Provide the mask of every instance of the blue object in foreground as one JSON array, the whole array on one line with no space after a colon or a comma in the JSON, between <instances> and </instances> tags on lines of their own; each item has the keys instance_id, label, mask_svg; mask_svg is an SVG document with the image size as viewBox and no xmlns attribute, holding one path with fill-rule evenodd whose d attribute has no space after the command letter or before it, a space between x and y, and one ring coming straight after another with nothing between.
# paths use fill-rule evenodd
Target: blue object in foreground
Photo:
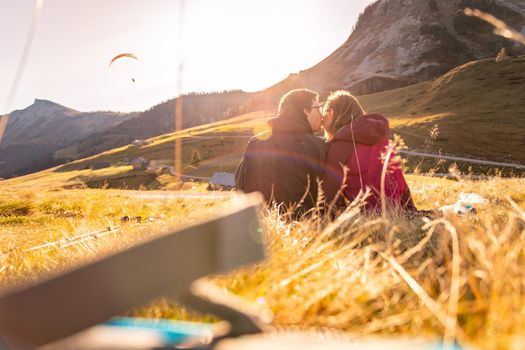
<instances>
[{"instance_id":1,"label":"blue object in foreground","mask_svg":"<svg viewBox=\"0 0 525 350\"><path fill-rule=\"evenodd\" d=\"M465 350L464 348L459 345L460 344L455 343L451 346L448 346L442 343L438 344L435 345L435 346L428 349L429 350Z\"/></svg>"},{"instance_id":2,"label":"blue object in foreground","mask_svg":"<svg viewBox=\"0 0 525 350\"><path fill-rule=\"evenodd\" d=\"M213 327L211 324L164 320L160 320L144 318L132 318L121 317L117 318L114 318L104 323L104 326L116 327L130 329L139 329L143 331L150 331L156 334L167 344L173 345L181 343L190 339L191 338L205 340L211 340L213 336Z\"/></svg>"}]
</instances>

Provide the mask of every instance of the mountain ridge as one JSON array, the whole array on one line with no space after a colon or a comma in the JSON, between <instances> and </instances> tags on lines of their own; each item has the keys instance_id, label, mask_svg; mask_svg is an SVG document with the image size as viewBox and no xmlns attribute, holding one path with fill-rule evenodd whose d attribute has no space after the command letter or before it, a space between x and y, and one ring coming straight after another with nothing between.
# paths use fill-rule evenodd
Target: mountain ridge
<instances>
[{"instance_id":1,"label":"mountain ridge","mask_svg":"<svg viewBox=\"0 0 525 350\"><path fill-rule=\"evenodd\" d=\"M367 113L380 113L388 118L392 134L401 135L410 150L428 154L444 154L452 156L496 161L506 163L525 164L525 154L521 151L525 145L525 101L522 97L521 89L525 84L525 56L496 62L492 59L473 61L457 67L436 79L393 90L362 96L359 99ZM261 112L253 112L221 121L151 138L146 147L121 147L110 150L57 167L11 180L7 180L10 186L30 187L43 184L65 188L83 187L140 188L156 189L161 188L172 188L175 178L168 174L154 174L133 168L128 161L140 157L166 166L174 164L173 142L178 138L182 138L182 168L186 176L209 177L218 171L234 172L244 153L248 139L268 128L267 121L276 115L274 109ZM450 166L455 167L452 161L403 155L407 159L407 171L448 173ZM494 172L494 167L457 161L460 171L470 174L497 174L507 176L522 176L524 171L511 168L501 168L502 173ZM193 157L197 151L200 155L200 161L196 164ZM505 114L499 113L505 105Z\"/></svg>"},{"instance_id":2,"label":"mountain ridge","mask_svg":"<svg viewBox=\"0 0 525 350\"><path fill-rule=\"evenodd\" d=\"M378 0L369 5L359 17L354 29L346 41L330 55L317 64L298 73L292 73L285 79L257 93L246 93L239 90L220 93L184 95L183 128L204 124L248 112L274 109L283 93L295 88L309 88L320 92L323 99L331 91L344 88L357 95L362 95L395 89L425 81L429 81L464 63L481 58L494 57L500 48L505 48L514 55L525 54L525 48L492 33L492 27L478 19L465 16L462 11L465 7L478 8L494 15L521 31L525 32L525 2L518 0ZM127 144L137 138L148 138L174 131L175 98L156 105L145 111L132 114L119 114L115 112L79 112L47 100L35 100L33 112L39 109L44 117L36 119L28 115L18 118L19 111L14 111L0 148L0 177L26 173L63 162L84 157ZM122 117L120 121L112 123L93 123L100 113L115 113L112 117ZM36 158L29 153L37 149L39 167L25 158ZM73 121L79 124L78 130L65 127ZM25 166L12 166L21 161ZM59 113L51 119L49 114Z\"/></svg>"},{"instance_id":3,"label":"mountain ridge","mask_svg":"<svg viewBox=\"0 0 525 350\"><path fill-rule=\"evenodd\" d=\"M95 130L104 130L134 116L134 113L105 112L81 112L51 101L42 99L35 99L33 104L23 109L14 111L9 114L9 119L0 148L0 177L8 177L16 174L20 175L29 172L38 170L50 165L56 165L57 161L52 156L53 152L89 135Z\"/></svg>"},{"instance_id":4,"label":"mountain ridge","mask_svg":"<svg viewBox=\"0 0 525 350\"><path fill-rule=\"evenodd\" d=\"M351 90L355 95L363 95L393 89L436 78L450 70L467 62L496 56L500 49L505 48L512 54L517 55L525 54L525 47L493 34L492 26L478 19L466 16L462 10L467 7L473 7L490 13L506 22L512 27L525 32L525 2L505 0L378 0L368 6L359 17L352 33L344 43L325 59L310 68L294 74L264 91L261 100L269 99L266 95L278 95L284 90L303 86L325 94L329 91L342 88Z\"/></svg>"},{"instance_id":5,"label":"mountain ridge","mask_svg":"<svg viewBox=\"0 0 525 350\"><path fill-rule=\"evenodd\" d=\"M92 155L110 149L126 145L136 139L149 138L175 131L175 106L177 97L156 105L132 118L110 128L92 134L67 148L57 151L54 156L68 161ZM253 94L238 90L215 93L194 93L183 95L183 108L182 129L212 122L239 112L248 102Z\"/></svg>"}]
</instances>

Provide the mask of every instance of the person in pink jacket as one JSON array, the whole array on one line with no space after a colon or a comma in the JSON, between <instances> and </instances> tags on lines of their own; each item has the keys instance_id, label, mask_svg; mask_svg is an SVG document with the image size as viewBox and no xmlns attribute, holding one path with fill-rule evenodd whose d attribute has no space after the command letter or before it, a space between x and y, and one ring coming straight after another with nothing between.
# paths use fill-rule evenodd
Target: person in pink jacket
<instances>
[{"instance_id":1,"label":"person in pink jacket","mask_svg":"<svg viewBox=\"0 0 525 350\"><path fill-rule=\"evenodd\" d=\"M353 200L362 191L370 190L370 194L366 200L365 209L372 211L381 211L381 182L385 158L389 144L389 122L385 117L379 114L366 114L357 99L347 91L339 90L329 96L322 110L323 118L323 125L328 141L327 145L326 164L323 185L327 203L339 208L345 207L347 202ZM410 192L399 163L396 159L396 154L392 153L385 173L384 192L388 205L400 207L409 210L416 210ZM344 167L348 168L345 179Z\"/></svg>"}]
</instances>

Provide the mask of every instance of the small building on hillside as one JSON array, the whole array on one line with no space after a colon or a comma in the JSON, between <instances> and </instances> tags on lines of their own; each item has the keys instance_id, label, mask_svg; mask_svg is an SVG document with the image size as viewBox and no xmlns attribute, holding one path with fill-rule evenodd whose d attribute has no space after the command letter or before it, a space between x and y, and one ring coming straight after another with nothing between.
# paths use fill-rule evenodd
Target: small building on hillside
<instances>
[{"instance_id":1,"label":"small building on hillside","mask_svg":"<svg viewBox=\"0 0 525 350\"><path fill-rule=\"evenodd\" d=\"M148 165L145 171L146 173L158 175L165 174L170 174L171 172L171 167L166 165L161 164L155 160L151 160Z\"/></svg>"},{"instance_id":2,"label":"small building on hillside","mask_svg":"<svg viewBox=\"0 0 525 350\"><path fill-rule=\"evenodd\" d=\"M152 142L148 140L140 139L135 139L131 144L132 146L137 147L137 148L142 146L151 144Z\"/></svg>"},{"instance_id":3,"label":"small building on hillside","mask_svg":"<svg viewBox=\"0 0 525 350\"><path fill-rule=\"evenodd\" d=\"M208 189L211 190L230 190L234 188L235 186L235 177L233 173L219 172L215 172L212 176L209 181Z\"/></svg>"},{"instance_id":4,"label":"small building on hillside","mask_svg":"<svg viewBox=\"0 0 525 350\"><path fill-rule=\"evenodd\" d=\"M107 168L111 166L111 164L110 163L102 162L100 163L95 163L90 166L91 169L93 170L97 170Z\"/></svg>"},{"instance_id":5,"label":"small building on hillside","mask_svg":"<svg viewBox=\"0 0 525 350\"><path fill-rule=\"evenodd\" d=\"M145 170L147 167L148 163L146 159L142 157L138 157L140 158L133 159L131 162L131 164L134 170Z\"/></svg>"},{"instance_id":6,"label":"small building on hillside","mask_svg":"<svg viewBox=\"0 0 525 350\"><path fill-rule=\"evenodd\" d=\"M122 158L118 163L119 166L123 166L130 165L131 163L129 159L130 158L124 157L126 158Z\"/></svg>"}]
</instances>

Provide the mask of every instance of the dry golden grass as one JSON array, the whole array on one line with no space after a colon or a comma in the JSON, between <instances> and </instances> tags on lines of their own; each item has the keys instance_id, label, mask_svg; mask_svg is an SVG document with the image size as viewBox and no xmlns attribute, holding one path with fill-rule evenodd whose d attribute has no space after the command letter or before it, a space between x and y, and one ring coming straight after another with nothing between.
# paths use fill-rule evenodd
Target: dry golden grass
<instances>
[{"instance_id":1,"label":"dry golden grass","mask_svg":"<svg viewBox=\"0 0 525 350\"><path fill-rule=\"evenodd\" d=\"M487 349L522 349L525 337L525 179L519 178L478 181L457 181L411 176L407 178L418 208L433 209L455 202L461 192L475 192L488 199L490 203L471 215L438 217L431 219L390 211L381 217L363 214L360 210L361 202L355 201L334 221L318 216L296 221L286 219L276 210L269 208L263 212L268 258L258 266L246 267L227 276L214 276L213 281L250 300L267 305L275 314L274 325L307 328L329 327L364 336L374 334L439 337L449 344L455 342ZM83 167L97 161L115 161L124 156L150 155L163 159L169 144L179 137L209 133L224 133L263 129L270 112L262 112L154 138L153 143L137 152L123 147L73 163L69 171L57 172L57 168L9 181L0 187L0 290L40 278L142 242L160 232L149 225L127 224L117 233L110 233L73 245L68 245L76 234L95 231L118 224L122 216L156 217L156 228L186 224L203 216L203 208L215 206L216 202L201 200L147 200L128 197L117 191L76 190L72 191L48 191L41 188L58 188L68 183L95 176L106 178L127 173L129 169L110 168L93 173ZM439 121L442 135L437 147L467 155L523 161L523 153L518 146L524 137L521 120L525 106L517 85L524 85L523 67L525 56L497 64L487 61L471 62L455 69L434 81L364 97L362 103L390 116L393 128L397 128L414 147L426 145L426 131ZM162 298L149 305L130 311L130 315L153 317L213 321L213 318L198 316ZM30 248L61 239L62 244L40 249ZM500 120L504 109L505 121ZM10 191L7 186L19 188Z\"/></svg>"},{"instance_id":2,"label":"dry golden grass","mask_svg":"<svg viewBox=\"0 0 525 350\"><path fill-rule=\"evenodd\" d=\"M287 221L274 210L266 210L262 215L266 228L268 259L258 266L247 267L227 276L217 276L213 278L217 283L250 300L265 304L275 313L274 326L328 327L359 334L427 335L492 349L519 349L525 327L525 273L522 267L525 259L525 179L496 179L484 181L456 181L409 175L408 179L417 207L428 209L455 202L461 192L476 192L488 199L490 204L479 208L478 214L461 217L449 217L426 222L420 218L406 218L392 211L386 219L363 215L354 205L333 223L317 219ZM9 191L4 188L0 193L1 204L0 248L2 252L0 278L2 289L23 281L32 280L96 258L115 250L123 249L150 237L155 231L129 226L125 231L71 247L24 252L28 248L53 240L114 225L122 215L170 217L182 225L202 216L203 209L217 203L203 200L147 200L125 197L120 191L84 190L62 191ZM130 315L167 318L213 321L213 318L197 315L163 299L131 311Z\"/></svg>"},{"instance_id":3,"label":"dry golden grass","mask_svg":"<svg viewBox=\"0 0 525 350\"><path fill-rule=\"evenodd\" d=\"M315 220L285 222L276 211L269 211L265 216L269 257L265 263L253 268L247 268L229 276L215 279L223 286L251 300L264 303L274 311L276 326L330 327L361 335L376 334L431 336L492 349L519 349L525 327L525 274L523 267L525 256L525 211L525 179L497 179L481 182L441 180L413 176L409 179L416 203L421 208L433 208L437 205L454 203L460 192L475 191L491 201L486 207L480 208L477 214L463 217L449 217L427 222L416 218L408 219L391 212L387 220L364 216L357 210L348 210L337 223L328 226Z\"/></svg>"},{"instance_id":4,"label":"dry golden grass","mask_svg":"<svg viewBox=\"0 0 525 350\"><path fill-rule=\"evenodd\" d=\"M142 241L153 237L167 227L175 228L202 219L208 209L213 207L220 201L207 199L149 199L141 197L133 197L132 192L108 190L88 190L48 191L41 188L37 190L9 190L0 186L0 289L9 288L17 284L35 280L43 277L101 257L107 254L127 248ZM32 248L61 240L60 244L32 250ZM79 244L69 244L79 240L77 235L91 233ZM122 217L129 217L130 221L122 222ZM134 217L141 217L140 223Z\"/></svg>"},{"instance_id":5,"label":"dry golden grass","mask_svg":"<svg viewBox=\"0 0 525 350\"><path fill-rule=\"evenodd\" d=\"M525 57L521 56L496 63L493 59L473 61L457 67L434 80L420 83L403 88L362 96L360 100L367 111L382 113L388 117L395 133L401 134L410 148L423 150L428 132L435 124L439 125L440 135L431 149L433 154L440 150L446 153L484 159L518 162L523 163L525 159L522 151L524 126L523 117L525 106L522 92L525 81Z\"/></svg>"}]
</instances>

